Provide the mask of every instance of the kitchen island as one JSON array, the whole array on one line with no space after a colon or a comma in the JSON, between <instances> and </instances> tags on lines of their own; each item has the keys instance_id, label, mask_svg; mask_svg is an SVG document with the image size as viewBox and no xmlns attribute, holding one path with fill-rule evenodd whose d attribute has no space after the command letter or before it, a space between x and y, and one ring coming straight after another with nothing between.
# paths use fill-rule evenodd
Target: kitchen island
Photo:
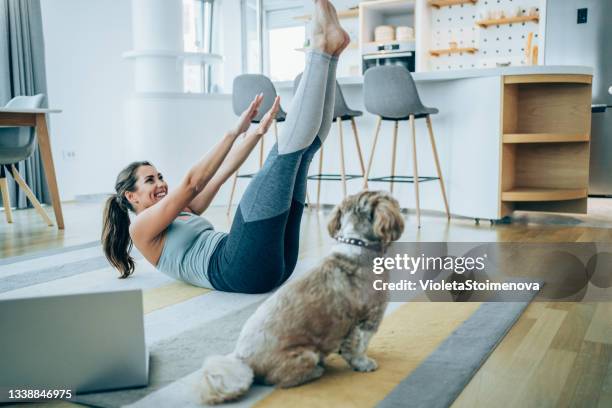
<instances>
[{"instance_id":1,"label":"kitchen island","mask_svg":"<svg viewBox=\"0 0 612 408\"><path fill-rule=\"evenodd\" d=\"M592 68L579 66L526 66L413 73L423 104L440 109L440 114L431 116L452 215L488 219L500 219L518 210L586 213L588 186ZM390 164L392 123L384 121L373 161L371 177L391 174ZM419 175L428 176L435 175L435 168L424 121L417 120L417 135ZM408 122L400 122L397 174L411 174L411 155ZM338 78L350 108L363 110L362 77ZM422 183L421 188L421 209L444 212L444 207L437 183ZM338 131L334 125L325 146L324 173L337 172L339 151ZM376 117L364 111L364 116L356 120L366 161L372 144ZM321 202L331 204L337 204L342 198L337 182L323 182ZM411 184L396 185L395 194L403 207L415 208L415 200ZM353 152L350 140L345 136L347 173L359 173L357 156ZM285 107L289 108L293 87L292 81L275 83ZM360 178L349 182L349 193L359 190L364 182ZM370 189L388 189L388 183L370 183ZM311 193L315 185L311 182Z\"/></svg>"}]
</instances>

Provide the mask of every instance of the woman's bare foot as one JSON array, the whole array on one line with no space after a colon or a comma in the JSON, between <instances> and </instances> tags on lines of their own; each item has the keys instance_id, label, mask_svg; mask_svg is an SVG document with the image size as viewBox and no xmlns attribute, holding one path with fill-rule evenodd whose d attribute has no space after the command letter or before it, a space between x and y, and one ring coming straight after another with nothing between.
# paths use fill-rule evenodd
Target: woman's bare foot
<instances>
[{"instance_id":1,"label":"woman's bare foot","mask_svg":"<svg viewBox=\"0 0 612 408\"><path fill-rule=\"evenodd\" d=\"M350 38L346 32L341 26L337 17L336 11L332 4L327 0L315 0L315 8L312 29L313 48L318 49L332 55L338 56L348 45Z\"/></svg>"}]
</instances>

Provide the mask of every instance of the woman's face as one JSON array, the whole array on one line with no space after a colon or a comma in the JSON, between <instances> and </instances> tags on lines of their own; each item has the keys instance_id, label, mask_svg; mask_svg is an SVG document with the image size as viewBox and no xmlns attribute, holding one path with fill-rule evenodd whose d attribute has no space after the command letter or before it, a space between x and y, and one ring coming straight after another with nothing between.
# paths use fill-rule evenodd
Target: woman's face
<instances>
[{"instance_id":1,"label":"woman's face","mask_svg":"<svg viewBox=\"0 0 612 408\"><path fill-rule=\"evenodd\" d=\"M143 165L138 168L136 173L137 175L136 189L132 192L126 192L126 197L137 213L153 205L165 197L168 191L168 185L164 180L162 174L158 172L154 166L149 166Z\"/></svg>"}]
</instances>

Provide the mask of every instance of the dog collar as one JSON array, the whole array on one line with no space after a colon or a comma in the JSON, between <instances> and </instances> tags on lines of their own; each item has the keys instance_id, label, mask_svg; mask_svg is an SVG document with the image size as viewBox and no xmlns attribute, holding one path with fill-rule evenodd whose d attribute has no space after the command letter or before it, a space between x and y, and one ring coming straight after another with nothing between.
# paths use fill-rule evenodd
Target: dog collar
<instances>
[{"instance_id":1,"label":"dog collar","mask_svg":"<svg viewBox=\"0 0 612 408\"><path fill-rule=\"evenodd\" d=\"M361 239L341 236L337 236L333 238L339 242L346 244L357 246L378 251L382 249L380 242L368 242Z\"/></svg>"}]
</instances>

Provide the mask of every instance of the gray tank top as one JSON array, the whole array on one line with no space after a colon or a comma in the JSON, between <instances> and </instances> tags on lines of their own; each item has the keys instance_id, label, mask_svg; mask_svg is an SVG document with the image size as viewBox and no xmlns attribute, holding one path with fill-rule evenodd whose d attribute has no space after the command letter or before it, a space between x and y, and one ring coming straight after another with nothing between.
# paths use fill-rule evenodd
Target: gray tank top
<instances>
[{"instance_id":1,"label":"gray tank top","mask_svg":"<svg viewBox=\"0 0 612 408\"><path fill-rule=\"evenodd\" d=\"M165 240L161 255L156 266L158 270L171 277L201 287L212 288L208 276L208 267L210 259L217 245L226 233L215 231L213 225L203 217L187 212L181 212L177 218L169 225L165 233Z\"/></svg>"}]
</instances>

